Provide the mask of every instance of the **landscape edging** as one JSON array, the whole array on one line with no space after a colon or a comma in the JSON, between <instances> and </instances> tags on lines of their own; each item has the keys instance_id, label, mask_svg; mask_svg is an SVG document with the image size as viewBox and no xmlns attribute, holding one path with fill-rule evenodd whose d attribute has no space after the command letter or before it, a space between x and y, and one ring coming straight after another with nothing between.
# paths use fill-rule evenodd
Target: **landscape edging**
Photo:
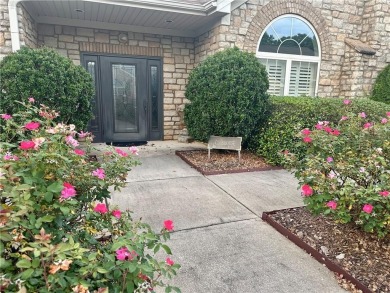
<instances>
[{"instance_id":1,"label":"landscape edging","mask_svg":"<svg viewBox=\"0 0 390 293\"><path fill-rule=\"evenodd\" d=\"M283 209L281 210L276 210L262 213L262 220L266 222L274 228L280 233L291 241L296 245L305 251L319 262L324 265L333 272L343 276L343 278L349 281L355 285L359 289L363 291L363 293L374 293L340 266L332 261L326 256L322 254L312 247L306 243L300 238L294 234L286 228L273 219L270 215L280 211L289 210L291 209Z\"/></svg>"}]
</instances>

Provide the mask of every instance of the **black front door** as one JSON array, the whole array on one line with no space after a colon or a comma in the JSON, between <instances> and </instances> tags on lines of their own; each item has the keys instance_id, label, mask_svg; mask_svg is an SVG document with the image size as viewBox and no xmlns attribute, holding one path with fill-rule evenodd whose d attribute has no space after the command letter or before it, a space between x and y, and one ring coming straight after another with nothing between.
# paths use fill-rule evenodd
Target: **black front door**
<instances>
[{"instance_id":1,"label":"black front door","mask_svg":"<svg viewBox=\"0 0 390 293\"><path fill-rule=\"evenodd\" d=\"M162 120L161 75L160 60L153 59L113 56L95 55L83 54L83 63L85 67L91 74L94 79L96 94L93 101L94 118L90 124L90 131L92 131L95 137L94 142L131 142L162 139Z\"/></svg>"}]
</instances>

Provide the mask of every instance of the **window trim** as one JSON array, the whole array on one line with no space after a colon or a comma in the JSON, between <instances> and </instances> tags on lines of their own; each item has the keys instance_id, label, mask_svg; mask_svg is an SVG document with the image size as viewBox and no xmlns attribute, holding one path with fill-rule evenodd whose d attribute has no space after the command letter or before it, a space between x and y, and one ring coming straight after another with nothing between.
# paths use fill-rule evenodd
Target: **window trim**
<instances>
[{"instance_id":1,"label":"window trim","mask_svg":"<svg viewBox=\"0 0 390 293\"><path fill-rule=\"evenodd\" d=\"M286 60L286 68L285 83L283 91L285 96L288 96L291 71L291 67L292 61L316 62L317 64L316 85L314 91L314 96L318 95L319 78L319 74L321 65L321 58L322 52L320 43L318 35L314 28L306 19L299 16L295 14L285 14L273 19L264 29L258 41L256 49L256 57L263 59ZM264 35L271 25L277 21L284 18L288 18L289 17L296 18L304 22L312 31L317 41L318 51L318 56L297 55L287 54L278 53L264 52L259 51L260 43Z\"/></svg>"}]
</instances>

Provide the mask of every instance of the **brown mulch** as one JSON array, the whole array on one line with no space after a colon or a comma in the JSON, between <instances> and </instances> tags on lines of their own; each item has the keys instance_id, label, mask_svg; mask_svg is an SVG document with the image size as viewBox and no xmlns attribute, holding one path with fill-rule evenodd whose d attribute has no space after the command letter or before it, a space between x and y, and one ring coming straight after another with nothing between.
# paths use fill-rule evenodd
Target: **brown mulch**
<instances>
[{"instance_id":1,"label":"brown mulch","mask_svg":"<svg viewBox=\"0 0 390 293\"><path fill-rule=\"evenodd\" d=\"M212 174L216 174L240 172L245 172L267 170L277 168L268 164L260 157L246 150L241 150L241 159L239 162L238 151L220 150L211 150L210 155L210 161L208 158L208 150L193 150L189 151L181 151L176 153L203 174L207 175Z\"/></svg>"},{"instance_id":2,"label":"brown mulch","mask_svg":"<svg viewBox=\"0 0 390 293\"><path fill-rule=\"evenodd\" d=\"M354 225L333 223L330 218L322 216L314 216L303 207L279 211L270 215L273 219L296 235L316 250L325 255L332 261L340 266L373 292L378 293L390 292L390 235L380 241L372 235L357 229ZM241 151L242 161L238 164L238 156L236 151L226 151L212 150L210 162L207 156L207 150L185 151L177 154L204 174L213 174L273 169L264 160L247 151ZM337 280L342 288L354 293L361 292L352 284L336 274Z\"/></svg>"},{"instance_id":3,"label":"brown mulch","mask_svg":"<svg viewBox=\"0 0 390 293\"><path fill-rule=\"evenodd\" d=\"M351 224L338 224L334 222L329 218L324 216L313 216L305 207L279 211L270 215L273 219L318 251L340 266L373 292L383 293L390 292L390 236L380 240L371 234L365 233ZM339 282L342 287L353 292L359 292L349 283L339 279Z\"/></svg>"}]
</instances>

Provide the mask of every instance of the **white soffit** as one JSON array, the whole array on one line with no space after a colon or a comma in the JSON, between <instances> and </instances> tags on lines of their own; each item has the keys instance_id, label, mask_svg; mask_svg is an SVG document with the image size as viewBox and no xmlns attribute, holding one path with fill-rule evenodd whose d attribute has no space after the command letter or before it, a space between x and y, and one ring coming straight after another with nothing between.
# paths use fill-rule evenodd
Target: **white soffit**
<instances>
[{"instance_id":1,"label":"white soffit","mask_svg":"<svg viewBox=\"0 0 390 293\"><path fill-rule=\"evenodd\" d=\"M126 31L188 37L195 37L206 31L221 22L222 17L229 17L231 10L245 2L244 0L218 0L214 1L200 0L161 1L153 0L102 0L88 1L80 0L76 1L46 0L27 0L22 2L28 11L37 23L42 23L113 30Z\"/></svg>"}]
</instances>

